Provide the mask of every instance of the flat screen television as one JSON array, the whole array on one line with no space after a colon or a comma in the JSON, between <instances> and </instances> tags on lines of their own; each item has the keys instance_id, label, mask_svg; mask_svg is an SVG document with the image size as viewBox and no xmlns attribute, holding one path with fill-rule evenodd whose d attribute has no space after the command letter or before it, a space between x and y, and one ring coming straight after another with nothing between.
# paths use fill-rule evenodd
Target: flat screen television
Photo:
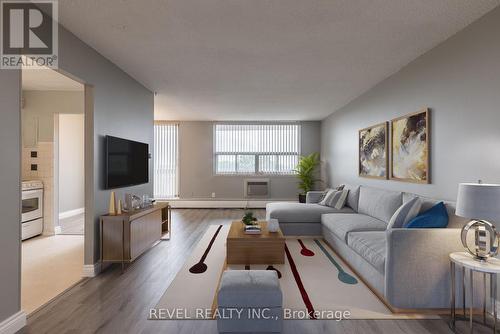
<instances>
[{"instance_id":1,"label":"flat screen television","mask_svg":"<svg viewBox=\"0 0 500 334\"><path fill-rule=\"evenodd\" d=\"M147 183L149 179L149 155L148 144L124 139L111 136L106 136L106 157L105 188L107 189L116 188Z\"/></svg>"}]
</instances>

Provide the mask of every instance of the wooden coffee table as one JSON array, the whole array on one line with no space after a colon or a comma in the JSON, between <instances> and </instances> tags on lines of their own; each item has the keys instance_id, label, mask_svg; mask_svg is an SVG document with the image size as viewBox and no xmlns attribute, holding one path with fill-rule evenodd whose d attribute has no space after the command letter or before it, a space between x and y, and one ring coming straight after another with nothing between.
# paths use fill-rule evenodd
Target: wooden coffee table
<instances>
[{"instance_id":1,"label":"wooden coffee table","mask_svg":"<svg viewBox=\"0 0 500 334\"><path fill-rule=\"evenodd\" d=\"M233 221L231 225L229 233L227 237L227 252L226 256L227 264L283 264L285 252L285 239L281 231L272 233L267 230L267 221L261 221L257 222L262 226L261 234L254 235L250 234L245 234L244 229L244 224L240 221Z\"/></svg>"}]
</instances>

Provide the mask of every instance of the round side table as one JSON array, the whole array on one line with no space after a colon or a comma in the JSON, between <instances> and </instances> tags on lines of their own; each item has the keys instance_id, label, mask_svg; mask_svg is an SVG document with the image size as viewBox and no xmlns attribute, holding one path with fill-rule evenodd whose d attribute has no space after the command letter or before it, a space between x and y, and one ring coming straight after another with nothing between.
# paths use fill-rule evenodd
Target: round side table
<instances>
[{"instance_id":1,"label":"round side table","mask_svg":"<svg viewBox=\"0 0 500 334\"><path fill-rule=\"evenodd\" d=\"M497 274L500 273L500 259L494 258L490 258L486 261L480 261L473 258L473 256L465 252L456 252L450 254L451 285L451 321L450 326L455 331L456 313L456 266L462 267L462 289L463 315L466 320L466 311L465 302L466 296L465 289L466 291L465 274L467 269L469 272L469 295L470 299L469 322L469 332L473 334L473 317L474 295L474 273L482 273L484 294L482 315L484 325L486 325L486 308L487 288L486 275L490 275L490 298L492 306L493 325L491 328L496 334L497 320L496 295L497 295Z\"/></svg>"}]
</instances>

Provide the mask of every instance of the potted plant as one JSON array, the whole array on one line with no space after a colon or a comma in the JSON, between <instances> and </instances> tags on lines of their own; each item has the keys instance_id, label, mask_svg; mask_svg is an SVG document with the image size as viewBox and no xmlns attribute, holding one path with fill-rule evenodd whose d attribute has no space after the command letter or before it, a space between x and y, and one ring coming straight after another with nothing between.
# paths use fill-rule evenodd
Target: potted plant
<instances>
[{"instance_id":1,"label":"potted plant","mask_svg":"<svg viewBox=\"0 0 500 334\"><path fill-rule=\"evenodd\" d=\"M299 203L306 203L306 196L307 192L313 190L314 185L317 180L315 177L316 169L320 162L318 153L313 153L307 156L300 156L299 162L294 171L296 172L297 177L299 180L299 184L298 186L301 191L299 195Z\"/></svg>"},{"instance_id":2,"label":"potted plant","mask_svg":"<svg viewBox=\"0 0 500 334\"><path fill-rule=\"evenodd\" d=\"M249 211L247 211L243 217L242 220L243 223L248 226L249 225L254 225L257 220L257 218L253 216L253 212Z\"/></svg>"}]
</instances>

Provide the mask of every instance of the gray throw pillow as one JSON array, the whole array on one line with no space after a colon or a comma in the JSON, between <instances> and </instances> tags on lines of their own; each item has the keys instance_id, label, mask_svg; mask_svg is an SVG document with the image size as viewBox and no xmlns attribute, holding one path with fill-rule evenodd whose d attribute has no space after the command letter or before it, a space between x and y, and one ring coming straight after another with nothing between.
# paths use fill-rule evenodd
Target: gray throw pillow
<instances>
[{"instance_id":1,"label":"gray throw pillow","mask_svg":"<svg viewBox=\"0 0 500 334\"><path fill-rule=\"evenodd\" d=\"M335 208L339 210L344 206L347 200L347 197L349 190L340 190L330 189L324 198L319 204L322 205L331 207Z\"/></svg>"},{"instance_id":2,"label":"gray throw pillow","mask_svg":"<svg viewBox=\"0 0 500 334\"><path fill-rule=\"evenodd\" d=\"M343 190L345 186L346 185L341 184L335 188L326 188L321 195L318 201L318 204L325 205L327 204L321 204L325 198L328 194L329 192L337 190Z\"/></svg>"},{"instance_id":3,"label":"gray throw pillow","mask_svg":"<svg viewBox=\"0 0 500 334\"><path fill-rule=\"evenodd\" d=\"M422 203L421 198L415 197L410 200L399 207L393 215L390 220L388 224L387 229L394 228L401 228L408 222L417 216L421 209Z\"/></svg>"},{"instance_id":4,"label":"gray throw pillow","mask_svg":"<svg viewBox=\"0 0 500 334\"><path fill-rule=\"evenodd\" d=\"M326 188L321 195L319 199L318 204L322 205L326 205L324 201L326 197L330 192L334 191L334 189L328 188Z\"/></svg>"}]
</instances>

